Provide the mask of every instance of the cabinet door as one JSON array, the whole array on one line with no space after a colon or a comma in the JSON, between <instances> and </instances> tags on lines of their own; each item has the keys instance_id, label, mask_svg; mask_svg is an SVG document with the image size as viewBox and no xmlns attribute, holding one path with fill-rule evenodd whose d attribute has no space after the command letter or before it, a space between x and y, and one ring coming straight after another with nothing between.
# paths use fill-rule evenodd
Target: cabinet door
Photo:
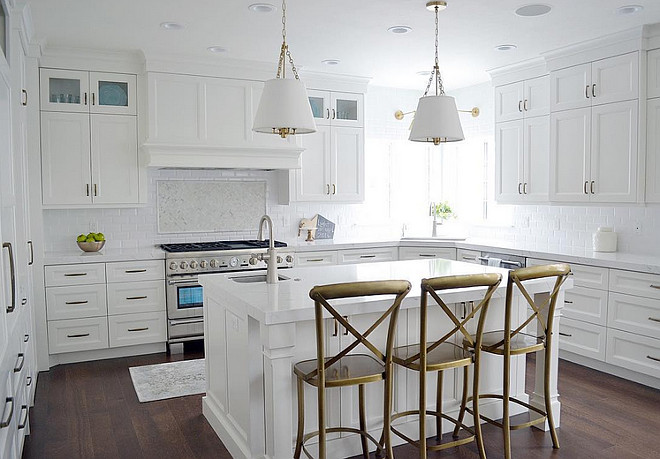
<instances>
[{"instance_id":1,"label":"cabinet door","mask_svg":"<svg viewBox=\"0 0 660 459\"><path fill-rule=\"evenodd\" d=\"M646 180L646 201L660 203L660 98L647 101L647 162L646 169L647 173ZM658 61L660 67L660 55Z\"/></svg>"},{"instance_id":2,"label":"cabinet door","mask_svg":"<svg viewBox=\"0 0 660 459\"><path fill-rule=\"evenodd\" d=\"M337 93L333 92L331 95L331 123L333 126L364 127L364 95L360 94L344 93Z\"/></svg>"},{"instance_id":3,"label":"cabinet door","mask_svg":"<svg viewBox=\"0 0 660 459\"><path fill-rule=\"evenodd\" d=\"M137 83L137 79L136 75L112 73L103 73L93 72L89 75L91 99L90 113L137 115L137 95L136 91Z\"/></svg>"},{"instance_id":4,"label":"cabinet door","mask_svg":"<svg viewBox=\"0 0 660 459\"><path fill-rule=\"evenodd\" d=\"M647 53L647 66L648 70L647 85L647 98L653 98L660 97L660 49L656 49Z\"/></svg>"},{"instance_id":5,"label":"cabinet door","mask_svg":"<svg viewBox=\"0 0 660 459\"><path fill-rule=\"evenodd\" d=\"M590 200L586 184L590 175L590 166L589 159L591 148L591 108L585 108L577 110L564 111L551 114L550 175L550 200L562 202L585 202Z\"/></svg>"},{"instance_id":6,"label":"cabinet door","mask_svg":"<svg viewBox=\"0 0 660 459\"><path fill-rule=\"evenodd\" d=\"M251 81L214 78L205 78L203 87L205 95L204 102L205 108L202 123L205 127L207 143L213 145L230 145L239 146L245 144L252 136L253 117L251 107ZM269 134L261 134L262 138L277 139L277 135ZM261 91L259 91L259 100Z\"/></svg>"},{"instance_id":7,"label":"cabinet door","mask_svg":"<svg viewBox=\"0 0 660 459\"><path fill-rule=\"evenodd\" d=\"M317 132L305 135L300 137L301 146L305 148L301 156L301 160L302 164L301 169L293 171L295 179L296 197L296 201L325 201L329 200L331 189L330 181L331 169L331 128L328 126L317 126Z\"/></svg>"},{"instance_id":8,"label":"cabinet door","mask_svg":"<svg viewBox=\"0 0 660 459\"><path fill-rule=\"evenodd\" d=\"M314 119L318 127L319 126L331 124L332 108L331 96L329 91L308 90L308 98Z\"/></svg>"},{"instance_id":9,"label":"cabinet door","mask_svg":"<svg viewBox=\"0 0 660 459\"><path fill-rule=\"evenodd\" d=\"M588 107L591 105L591 64L582 64L552 72L550 75L550 92L551 96L550 107L552 112L570 109Z\"/></svg>"},{"instance_id":10,"label":"cabinet door","mask_svg":"<svg viewBox=\"0 0 660 459\"><path fill-rule=\"evenodd\" d=\"M523 192L525 200L542 201L548 201L549 177L550 133L550 120L548 116L540 116L542 117L528 118L524 119L524 160L523 158L524 170Z\"/></svg>"},{"instance_id":11,"label":"cabinet door","mask_svg":"<svg viewBox=\"0 0 660 459\"><path fill-rule=\"evenodd\" d=\"M437 258L453 260L457 260L457 252L455 248L415 247L399 247L399 260L409 260L428 259ZM475 261L476 259L473 255L470 260ZM459 261L466 261L459 258Z\"/></svg>"},{"instance_id":12,"label":"cabinet door","mask_svg":"<svg viewBox=\"0 0 660 459\"><path fill-rule=\"evenodd\" d=\"M565 291L565 305L561 315L569 318L602 326L606 326L607 322L608 304L608 291L599 290L576 286L572 289Z\"/></svg>"},{"instance_id":13,"label":"cabinet door","mask_svg":"<svg viewBox=\"0 0 660 459\"><path fill-rule=\"evenodd\" d=\"M522 105L524 97L523 90L523 82L517 82L511 84L495 87L495 107L496 109L495 122L502 122L515 120L523 118L523 110Z\"/></svg>"},{"instance_id":14,"label":"cabinet door","mask_svg":"<svg viewBox=\"0 0 660 459\"><path fill-rule=\"evenodd\" d=\"M398 256L398 251L396 247L383 247L385 248L356 249L342 250L338 251L339 264L351 264L376 262L393 261L397 260Z\"/></svg>"},{"instance_id":15,"label":"cabinet door","mask_svg":"<svg viewBox=\"0 0 660 459\"><path fill-rule=\"evenodd\" d=\"M634 100L619 103L596 106L592 108L592 141L591 164L591 178L590 189L592 202L636 202L637 193L638 131L638 102Z\"/></svg>"},{"instance_id":16,"label":"cabinet door","mask_svg":"<svg viewBox=\"0 0 660 459\"><path fill-rule=\"evenodd\" d=\"M89 95L89 73L85 71L57 70L58 69L41 69L40 73L41 101L41 110L53 111L76 112L81 112L88 113L90 100Z\"/></svg>"},{"instance_id":17,"label":"cabinet door","mask_svg":"<svg viewBox=\"0 0 660 459\"><path fill-rule=\"evenodd\" d=\"M499 202L517 202L522 201L522 195L524 171L523 164L523 120L495 124L496 126L496 200Z\"/></svg>"},{"instance_id":18,"label":"cabinet door","mask_svg":"<svg viewBox=\"0 0 660 459\"><path fill-rule=\"evenodd\" d=\"M639 98L639 60L637 52L627 54L592 62L592 105L603 104L635 99Z\"/></svg>"},{"instance_id":19,"label":"cabinet door","mask_svg":"<svg viewBox=\"0 0 660 459\"><path fill-rule=\"evenodd\" d=\"M137 132L137 120L135 116L112 115L91 115L91 131L92 185L93 203L129 204L138 202L138 177Z\"/></svg>"},{"instance_id":20,"label":"cabinet door","mask_svg":"<svg viewBox=\"0 0 660 459\"><path fill-rule=\"evenodd\" d=\"M331 132L332 139L331 144L332 151L331 174L331 197L333 201L352 202L360 202L364 200L364 182L365 178L364 163L364 128L357 128L337 127L333 126Z\"/></svg>"},{"instance_id":21,"label":"cabinet door","mask_svg":"<svg viewBox=\"0 0 660 459\"><path fill-rule=\"evenodd\" d=\"M91 204L91 186L90 175L91 171L90 152L90 127L88 114L45 112L41 112L41 150L43 201L44 205L53 204L67 205L72 204Z\"/></svg>"},{"instance_id":22,"label":"cabinet door","mask_svg":"<svg viewBox=\"0 0 660 459\"><path fill-rule=\"evenodd\" d=\"M204 108L204 92L203 79L191 76L166 74L150 74L148 78L149 94L149 131L148 138L150 142L159 143L177 142L182 144L199 145L205 141Z\"/></svg>"},{"instance_id":23,"label":"cabinet door","mask_svg":"<svg viewBox=\"0 0 660 459\"><path fill-rule=\"evenodd\" d=\"M533 117L547 115L550 113L550 88L549 75L537 78L531 79L524 82L524 91L523 108L525 117Z\"/></svg>"}]
</instances>

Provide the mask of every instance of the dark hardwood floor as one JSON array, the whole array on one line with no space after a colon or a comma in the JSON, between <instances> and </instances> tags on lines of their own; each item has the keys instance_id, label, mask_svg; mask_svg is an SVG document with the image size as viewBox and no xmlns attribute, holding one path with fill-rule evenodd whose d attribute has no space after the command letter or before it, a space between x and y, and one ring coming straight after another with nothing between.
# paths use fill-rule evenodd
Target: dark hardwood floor
<instances>
[{"instance_id":1,"label":"dark hardwood floor","mask_svg":"<svg viewBox=\"0 0 660 459\"><path fill-rule=\"evenodd\" d=\"M203 349L199 348L186 348L185 357L161 354L59 366L39 375L35 406L31 412L32 432L25 444L23 459L57 459L144 458L167 459L205 458L226 459L230 456L201 414L201 395L140 404L137 400L128 371L128 367L169 361L202 357ZM594 458L605 459L660 458L660 391L636 384L561 360L559 388L563 405L560 433L561 450L553 450L550 436L534 428L512 432L513 455L517 459L556 458ZM484 426L484 436L489 459L502 459L502 443L500 430L491 426ZM428 455L432 458L470 459L479 457L472 444ZM406 446L395 448L396 459L416 458L416 449ZM533 374L533 361L529 361L527 370Z\"/></svg>"}]
</instances>

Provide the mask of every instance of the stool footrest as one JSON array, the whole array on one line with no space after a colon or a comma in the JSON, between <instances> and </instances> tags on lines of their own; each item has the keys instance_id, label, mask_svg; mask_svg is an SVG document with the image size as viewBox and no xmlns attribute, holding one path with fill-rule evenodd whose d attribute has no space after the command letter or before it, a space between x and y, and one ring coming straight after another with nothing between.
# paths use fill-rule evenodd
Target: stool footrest
<instances>
[{"instance_id":1,"label":"stool footrest","mask_svg":"<svg viewBox=\"0 0 660 459\"><path fill-rule=\"evenodd\" d=\"M547 415L544 411L538 408L511 396L508 401L515 403L535 412L541 416L540 418L523 423L508 426L510 430L517 430L529 427L546 421ZM500 428L503 428L503 424L488 417L480 413L480 418L487 422ZM492 398L504 401L504 397L499 394L480 394L478 399L487 399ZM472 409L466 406L466 411L472 415L473 415ZM472 396L467 401L472 401Z\"/></svg>"},{"instance_id":2,"label":"stool footrest","mask_svg":"<svg viewBox=\"0 0 660 459\"><path fill-rule=\"evenodd\" d=\"M377 448L376 452L381 454L385 451L383 447L378 440L377 440L369 433L356 428L344 427L332 427L325 430L326 433L338 433L343 432L350 433L354 433L366 438L374 444ZM315 437L319 435L319 431L315 431L306 434L303 436L302 447L302 452L310 459L314 459L314 457L307 451L305 443L310 439Z\"/></svg>"},{"instance_id":3,"label":"stool footrest","mask_svg":"<svg viewBox=\"0 0 660 459\"><path fill-rule=\"evenodd\" d=\"M455 419L443 413L439 413L433 410L426 410L425 415L439 417L448 421L470 433L470 436L465 438L452 441L437 445L427 445L426 449L429 451L436 451L458 446L472 442L475 438L474 430ZM419 441L412 439L391 425L391 431L404 440L415 447L419 448ZM400 418L413 415L419 416L419 411L415 410L410 410L393 414L391 420L393 421ZM442 434L440 431L440 437Z\"/></svg>"}]
</instances>

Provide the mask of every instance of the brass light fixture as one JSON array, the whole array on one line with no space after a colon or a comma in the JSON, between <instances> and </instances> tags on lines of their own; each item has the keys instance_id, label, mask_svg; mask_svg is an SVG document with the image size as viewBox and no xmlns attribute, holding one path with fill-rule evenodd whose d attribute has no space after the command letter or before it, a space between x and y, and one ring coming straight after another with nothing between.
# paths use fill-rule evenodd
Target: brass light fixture
<instances>
[{"instance_id":1,"label":"brass light fixture","mask_svg":"<svg viewBox=\"0 0 660 459\"><path fill-rule=\"evenodd\" d=\"M300 79L286 40L286 0L282 1L282 45L281 45L276 78L266 81L262 95L253 124L253 131L263 133L273 133L285 138L289 135L311 133L316 132L316 127L304 84ZM291 66L294 78L286 78L286 72L287 58Z\"/></svg>"},{"instance_id":2,"label":"brass light fixture","mask_svg":"<svg viewBox=\"0 0 660 459\"><path fill-rule=\"evenodd\" d=\"M440 10L444 10L447 6L446 1L427 1L426 8L435 12L435 61L424 95L420 98L409 138L410 141L431 142L435 145L446 142L451 142L464 140L464 136L460 122L454 98L445 94L442 79L439 68L438 49L438 14ZM428 95L433 82L435 87L435 95Z\"/></svg>"}]
</instances>

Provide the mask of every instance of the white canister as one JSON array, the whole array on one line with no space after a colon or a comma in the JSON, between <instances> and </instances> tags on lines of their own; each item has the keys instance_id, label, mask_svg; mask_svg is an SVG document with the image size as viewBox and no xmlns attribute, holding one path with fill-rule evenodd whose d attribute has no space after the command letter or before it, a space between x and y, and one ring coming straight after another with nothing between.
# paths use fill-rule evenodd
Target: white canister
<instances>
[{"instance_id":1,"label":"white canister","mask_svg":"<svg viewBox=\"0 0 660 459\"><path fill-rule=\"evenodd\" d=\"M599 227L596 233L593 234L593 250L597 252L616 252L617 248L617 235L611 227Z\"/></svg>"}]
</instances>

